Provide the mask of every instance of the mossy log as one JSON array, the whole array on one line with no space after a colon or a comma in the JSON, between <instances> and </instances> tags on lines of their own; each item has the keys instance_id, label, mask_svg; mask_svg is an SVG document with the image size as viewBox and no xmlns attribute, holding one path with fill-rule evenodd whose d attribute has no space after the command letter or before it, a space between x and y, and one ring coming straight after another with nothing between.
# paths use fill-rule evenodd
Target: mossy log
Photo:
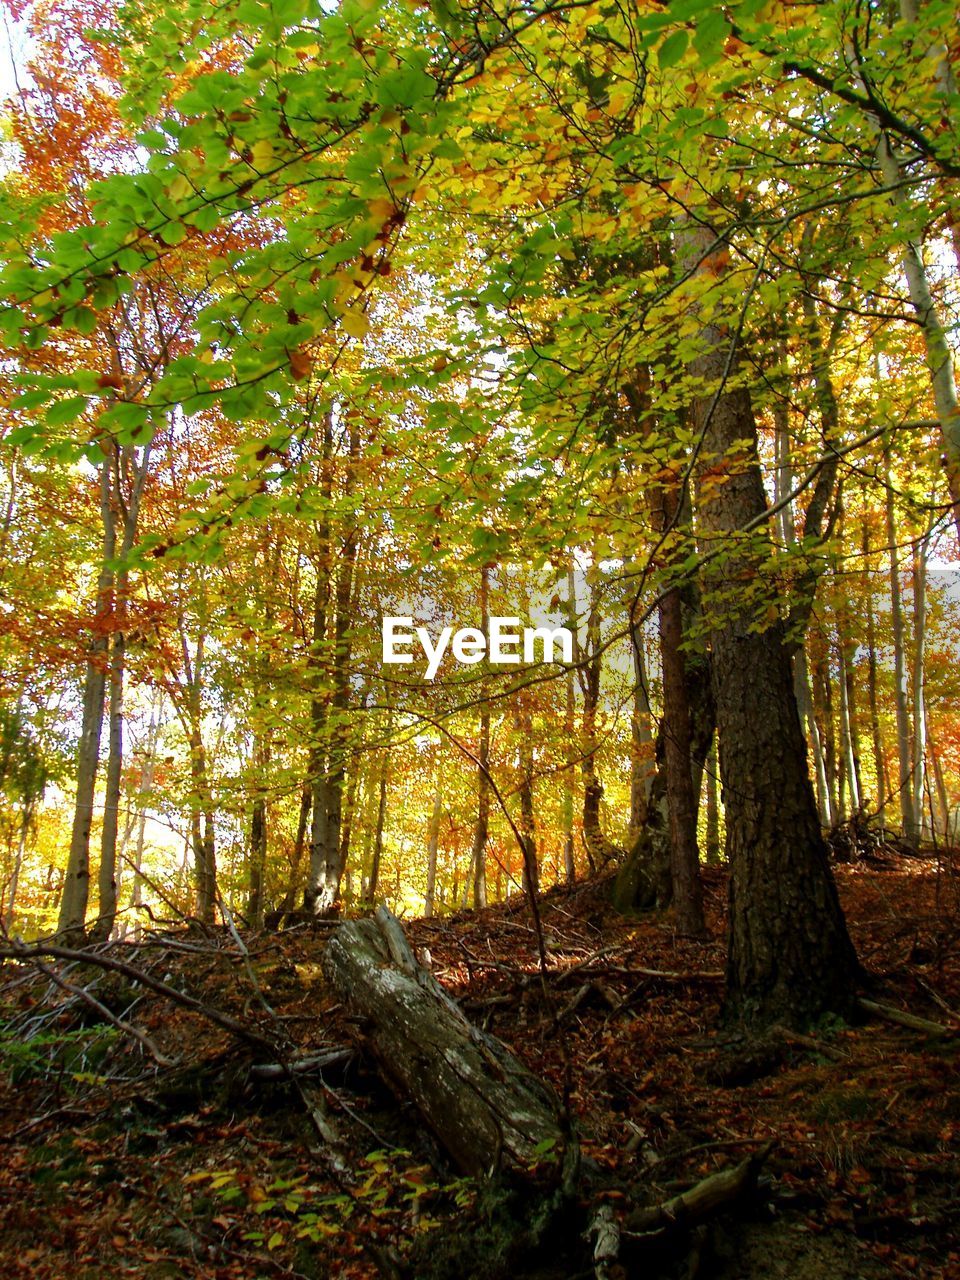
<instances>
[{"instance_id":1,"label":"mossy log","mask_svg":"<svg viewBox=\"0 0 960 1280\"><path fill-rule=\"evenodd\" d=\"M418 963L397 919L383 906L374 917L344 923L333 933L322 958L326 977L345 1004L362 1019L361 1038L399 1098L412 1101L436 1137L465 1174L482 1177L502 1173L525 1180L537 1165L540 1178L546 1163L568 1172L577 1157L573 1139L566 1133L556 1097L502 1042L473 1025L428 970Z\"/></svg>"}]
</instances>

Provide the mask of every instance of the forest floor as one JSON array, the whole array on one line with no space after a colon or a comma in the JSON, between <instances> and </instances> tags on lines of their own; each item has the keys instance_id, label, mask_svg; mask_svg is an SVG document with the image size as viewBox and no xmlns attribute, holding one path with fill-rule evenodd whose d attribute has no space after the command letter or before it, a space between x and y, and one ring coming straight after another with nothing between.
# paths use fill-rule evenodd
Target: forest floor
<instances>
[{"instance_id":1,"label":"forest floor","mask_svg":"<svg viewBox=\"0 0 960 1280\"><path fill-rule=\"evenodd\" d=\"M680 1259L642 1273L738 1280L868 1280L881 1276L960 1277L960 867L892 856L836 869L845 909L861 959L878 981L871 997L942 1023L953 1032L939 1037L877 1019L821 1027L806 1042L782 1032L748 1043L718 1023L723 963L724 872L706 872L707 912L715 940L701 945L676 937L668 922L623 919L609 908L603 879L550 893L542 900L553 1016L545 1004L528 913L519 899L477 914L406 924L410 941L472 1018L505 1041L561 1094L566 1080L583 1147L614 1210L659 1202L772 1141L762 1196L745 1212L719 1218ZM221 1279L375 1276L393 1256L414 1280L438 1273L448 1238L472 1230L477 1189L448 1166L417 1114L392 1098L354 1043L356 1027L326 989L319 964L329 927L300 927L276 935L172 931L100 950L229 1015L287 1057L329 1054L327 1067L298 1077L298 1087L250 1068L268 1065L262 1048L120 975L51 959L46 975L22 965L3 969L0 1004L0 1277L36 1280L99 1280L122 1276ZM587 1242L563 1264L522 1274L572 1279L594 1275ZM168 1066L157 1065L148 1046L111 1025L77 989L145 1032ZM308 1118L311 1107L328 1135L340 1138L329 1148ZM489 1277L482 1259L472 1275Z\"/></svg>"}]
</instances>

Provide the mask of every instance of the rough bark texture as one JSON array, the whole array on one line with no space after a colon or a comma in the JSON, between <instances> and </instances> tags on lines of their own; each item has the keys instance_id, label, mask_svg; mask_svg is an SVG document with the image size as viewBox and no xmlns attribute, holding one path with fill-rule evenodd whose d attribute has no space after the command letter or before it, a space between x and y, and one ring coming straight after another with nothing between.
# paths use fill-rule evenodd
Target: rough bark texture
<instances>
[{"instance_id":1,"label":"rough bark texture","mask_svg":"<svg viewBox=\"0 0 960 1280\"><path fill-rule=\"evenodd\" d=\"M707 553L721 542L727 549L725 556L711 561L704 572L704 611L709 620L730 878L730 927L725 1008L728 1015L761 1022L807 1023L828 1011L846 1011L852 1006L857 965L831 874L807 768L806 753L782 621L758 624L757 605L743 588L754 583L769 552L767 536L752 535L748 543L739 531L763 518L767 509L757 450L757 430L749 395L745 388L725 389L736 368L734 338L710 321L701 328L702 353L688 368L707 390L694 401L694 421L702 441L697 472L698 530ZM717 244L709 229L699 228L684 233L690 265L701 268Z\"/></svg>"},{"instance_id":2,"label":"rough bark texture","mask_svg":"<svg viewBox=\"0 0 960 1280\"><path fill-rule=\"evenodd\" d=\"M382 906L373 918L345 923L334 932L324 954L323 968L336 993L364 1020L364 1039L383 1073L402 1099L412 1100L441 1143L465 1174L483 1177L499 1171L525 1178L548 1150L557 1157L572 1153L554 1096L500 1041L474 1027L429 971L419 965L396 918Z\"/></svg>"},{"instance_id":3,"label":"rough bark texture","mask_svg":"<svg viewBox=\"0 0 960 1280\"><path fill-rule=\"evenodd\" d=\"M663 728L672 894L677 926L681 933L698 937L705 933L697 835L697 809L699 777L695 791L692 773L692 732L686 663L682 647L684 635L681 589L677 585L663 595L659 608L659 620L664 711ZM676 492L665 490L662 501L662 530L673 526L680 515L680 502Z\"/></svg>"}]
</instances>

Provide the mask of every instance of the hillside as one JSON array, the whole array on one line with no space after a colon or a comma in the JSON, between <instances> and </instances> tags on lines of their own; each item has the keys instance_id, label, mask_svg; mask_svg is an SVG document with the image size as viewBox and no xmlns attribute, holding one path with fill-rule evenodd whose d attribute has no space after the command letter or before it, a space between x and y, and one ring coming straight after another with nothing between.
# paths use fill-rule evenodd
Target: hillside
<instances>
[{"instance_id":1,"label":"hillside","mask_svg":"<svg viewBox=\"0 0 960 1280\"><path fill-rule=\"evenodd\" d=\"M875 980L871 998L950 1027L942 1037L866 1016L861 1025L825 1024L808 1038L780 1030L750 1042L718 1024L726 875L706 871L707 917L715 942L681 941L668 923L624 919L610 911L603 879L548 893L542 902L549 1008L538 975L536 940L522 898L479 913L406 924L410 941L473 1020L495 1033L569 1101L585 1156L581 1222L572 1214L531 1257L496 1263L498 1225L484 1221L485 1194L451 1167L417 1114L387 1091L362 1048L362 1029L326 989L319 962L333 923L246 935L178 928L94 951L200 1002L207 1012L193 1012L119 973L56 959L6 967L3 971L0 1202L2 1275L33 1280L101 1280L105 1275L247 1280L263 1277L551 1277L652 1275L784 1280L960 1275L957 1034L960 1030L960 884L950 866L892 854L837 869L841 896L859 954ZM680 1225L649 1243L621 1236L619 1262L596 1274L583 1230L603 1202L622 1223L636 1206L655 1205L763 1148L772 1142L756 1194L689 1233ZM268 1069L272 1062L326 1061L285 1081ZM150 1042L111 1026L92 998ZM232 1031L211 1021L211 1013L236 1021Z\"/></svg>"}]
</instances>

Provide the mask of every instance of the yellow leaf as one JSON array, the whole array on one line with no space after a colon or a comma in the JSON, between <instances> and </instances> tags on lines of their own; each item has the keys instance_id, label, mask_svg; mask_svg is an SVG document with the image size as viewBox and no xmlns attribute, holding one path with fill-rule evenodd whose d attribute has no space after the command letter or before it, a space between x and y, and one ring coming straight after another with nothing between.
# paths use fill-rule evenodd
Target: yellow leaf
<instances>
[{"instance_id":1,"label":"yellow leaf","mask_svg":"<svg viewBox=\"0 0 960 1280\"><path fill-rule=\"evenodd\" d=\"M362 312L350 310L344 313L340 322L345 332L354 337L361 339L365 337L369 330L370 324L366 316Z\"/></svg>"},{"instance_id":2,"label":"yellow leaf","mask_svg":"<svg viewBox=\"0 0 960 1280\"><path fill-rule=\"evenodd\" d=\"M396 207L393 200L387 197L377 197L370 202L368 208L371 219L380 222L386 221L393 216L396 211Z\"/></svg>"},{"instance_id":3,"label":"yellow leaf","mask_svg":"<svg viewBox=\"0 0 960 1280\"><path fill-rule=\"evenodd\" d=\"M274 150L272 142L268 139L262 139L253 145L251 149L251 164L260 171L270 166L274 158Z\"/></svg>"},{"instance_id":4,"label":"yellow leaf","mask_svg":"<svg viewBox=\"0 0 960 1280\"><path fill-rule=\"evenodd\" d=\"M170 199L177 202L188 196L192 190L192 186L189 180L182 174L178 174L173 180L168 188L167 193Z\"/></svg>"}]
</instances>

